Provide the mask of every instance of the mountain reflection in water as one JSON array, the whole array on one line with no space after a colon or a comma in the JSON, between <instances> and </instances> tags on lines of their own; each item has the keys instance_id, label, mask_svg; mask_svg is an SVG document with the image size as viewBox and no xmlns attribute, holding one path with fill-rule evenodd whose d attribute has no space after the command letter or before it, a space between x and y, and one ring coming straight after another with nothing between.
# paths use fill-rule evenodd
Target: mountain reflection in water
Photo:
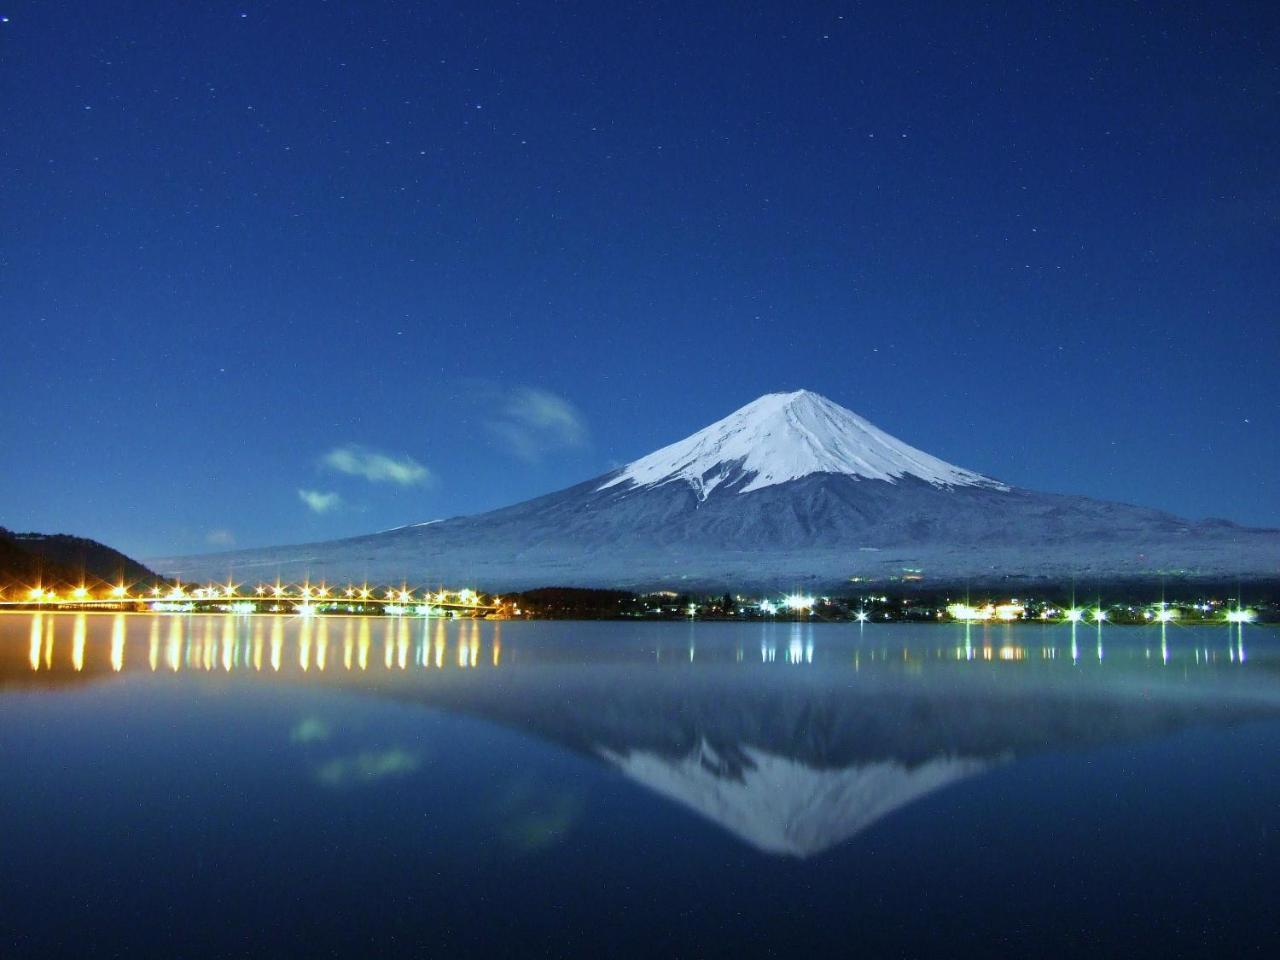
<instances>
[{"instance_id":1,"label":"mountain reflection in water","mask_svg":"<svg viewBox=\"0 0 1280 960\"><path fill-rule=\"evenodd\" d=\"M143 677L149 682L320 684L492 721L612 766L636 783L701 815L759 851L802 858L830 849L919 798L1027 755L1155 737L1193 725L1224 725L1280 715L1280 689L1268 631L1260 628L927 627L788 624L599 624L517 623L380 618L268 617L41 613L0 617L0 688L65 689ZM1260 655L1248 648L1255 637L1265 640Z\"/></svg>"}]
</instances>

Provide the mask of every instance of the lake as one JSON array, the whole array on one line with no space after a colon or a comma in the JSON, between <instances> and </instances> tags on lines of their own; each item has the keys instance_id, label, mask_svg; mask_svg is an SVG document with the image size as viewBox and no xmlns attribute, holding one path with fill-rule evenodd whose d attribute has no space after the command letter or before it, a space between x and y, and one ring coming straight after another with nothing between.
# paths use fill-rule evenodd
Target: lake
<instances>
[{"instance_id":1,"label":"lake","mask_svg":"<svg viewBox=\"0 0 1280 960\"><path fill-rule=\"evenodd\" d=\"M384 618L14 613L0 616L0 957L778 956L1274 956L1280 939L1280 639L1273 628L672 623L486 622Z\"/></svg>"}]
</instances>

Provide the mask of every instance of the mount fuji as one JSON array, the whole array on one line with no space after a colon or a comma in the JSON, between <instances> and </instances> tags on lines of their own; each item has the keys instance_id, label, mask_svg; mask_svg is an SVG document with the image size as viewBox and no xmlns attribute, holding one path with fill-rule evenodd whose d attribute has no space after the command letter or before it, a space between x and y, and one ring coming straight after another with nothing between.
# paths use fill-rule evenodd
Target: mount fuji
<instances>
[{"instance_id":1,"label":"mount fuji","mask_svg":"<svg viewBox=\"0 0 1280 960\"><path fill-rule=\"evenodd\" d=\"M1159 577L1263 579L1280 576L1280 531L1245 528L1222 520L1193 521L1139 506L1022 489L938 459L891 436L856 414L816 393L801 391L765 395L696 433L607 474L558 492L485 513L411 525L365 536L310 544L155 560L160 572L189 579L224 577L471 583L498 592L553 585L694 589L795 587L832 588L853 578L874 582L906 576L933 584L1003 580L1139 580Z\"/></svg>"}]
</instances>

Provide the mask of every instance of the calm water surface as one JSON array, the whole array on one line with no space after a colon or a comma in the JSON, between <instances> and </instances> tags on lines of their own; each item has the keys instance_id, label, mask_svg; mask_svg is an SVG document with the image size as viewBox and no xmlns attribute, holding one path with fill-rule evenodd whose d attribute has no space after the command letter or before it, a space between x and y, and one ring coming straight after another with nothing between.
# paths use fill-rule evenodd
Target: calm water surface
<instances>
[{"instance_id":1,"label":"calm water surface","mask_svg":"<svg viewBox=\"0 0 1280 960\"><path fill-rule=\"evenodd\" d=\"M1275 956L1280 953L1280 638L1268 628L1152 628L554 623L497 623L170 615L0 614L0 957L769 956Z\"/></svg>"}]
</instances>

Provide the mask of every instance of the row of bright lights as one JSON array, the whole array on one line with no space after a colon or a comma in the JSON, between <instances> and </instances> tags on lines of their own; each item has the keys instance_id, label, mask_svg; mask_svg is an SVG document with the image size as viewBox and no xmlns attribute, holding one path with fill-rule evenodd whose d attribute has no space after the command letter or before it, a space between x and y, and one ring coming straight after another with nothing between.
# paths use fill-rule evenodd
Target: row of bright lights
<instances>
[{"instance_id":1,"label":"row of bright lights","mask_svg":"<svg viewBox=\"0 0 1280 960\"><path fill-rule=\"evenodd\" d=\"M418 599L410 589L386 589L381 598L373 588L349 585L339 593L323 585L317 587L259 584L254 591L255 597L309 601L339 599L409 604ZM1023 618L1026 609L1020 604L987 604L981 607L955 603L946 607L947 613L953 620L1014 622ZM180 585L166 590L157 586L150 591L151 598L168 601L239 599L237 584L201 587L190 591ZM800 612L812 610L818 600L814 596L799 594L787 594L778 604L766 599L759 603L760 612L771 615L781 610ZM426 602L447 603L450 597L456 597L456 604L478 606L481 598L474 590L464 589L459 591L441 591L434 595L426 590L421 599ZM1088 618L1097 623L1105 622L1109 616L1103 608L1062 610L1061 620L1077 624ZM1146 618L1165 624L1178 619L1178 612L1163 603L1144 613ZM1256 620L1256 612L1250 609L1226 610L1225 618L1228 623L1247 623ZM55 591L38 587L28 590L28 600L35 602L58 602L59 598ZM83 586L71 590L67 599L73 602L93 599L90 591ZM135 599L122 584L110 590L110 599L128 600ZM867 622L866 612L858 612L857 620ZM1047 611L1040 617L1047 620L1055 618ZM500 606L502 598L495 598L494 603Z\"/></svg>"},{"instance_id":2,"label":"row of bright lights","mask_svg":"<svg viewBox=\"0 0 1280 960\"><path fill-rule=\"evenodd\" d=\"M953 619L963 621L996 621L1011 622L1023 619L1027 609L1021 604L990 604L980 607L957 603L948 606L945 611ZM758 605L761 612L772 615L782 609L792 612L810 611L816 603L815 597L798 594L788 594L778 605L766 599ZM1108 618L1107 610L1100 608L1087 609L1069 608L1061 611L1061 620L1072 623L1079 623L1087 618L1096 623L1105 622ZM1164 603L1146 612L1146 617L1160 623L1167 623L1178 619L1178 612ZM1256 612L1248 609L1226 610L1226 621L1230 623L1247 623L1256 620ZM865 611L860 611L855 618L860 622L867 622L869 618ZM1057 619L1047 610L1040 618L1046 620Z\"/></svg>"},{"instance_id":3,"label":"row of bright lights","mask_svg":"<svg viewBox=\"0 0 1280 960\"><path fill-rule=\"evenodd\" d=\"M480 604L480 596L476 591L465 589L457 591L424 592L419 599L411 589L387 589L379 596L377 591L367 586L357 588L352 584L340 591L323 586L313 587L309 585L295 586L277 584L257 586L254 591L255 598L288 599L307 601L348 599L361 601L411 603L418 599L429 602L476 606ZM174 601L197 600L241 600L237 585L227 584L191 589L180 586L170 588L152 587L148 596L134 596L122 585L112 588L105 599L118 600L157 600ZM77 587L61 597L52 589L36 587L27 591L27 599L33 602L73 602L97 599L87 587ZM494 604L501 604L501 598L494 598Z\"/></svg>"},{"instance_id":4,"label":"row of bright lights","mask_svg":"<svg viewBox=\"0 0 1280 960\"><path fill-rule=\"evenodd\" d=\"M948 606L945 611L953 619L963 621L994 621L1010 622L1022 619L1026 608L1017 604L987 605L980 607L957 603ZM1060 620L1071 623L1079 623L1087 618L1096 623L1105 622L1108 618L1107 610L1100 608L1087 609L1069 608L1061 612ZM1144 613L1145 618L1161 623L1168 623L1179 619L1178 611L1164 604L1160 604ZM1256 620L1256 611L1241 608L1226 611L1225 618L1228 623L1247 623ZM1056 619L1047 612L1040 619Z\"/></svg>"}]
</instances>

